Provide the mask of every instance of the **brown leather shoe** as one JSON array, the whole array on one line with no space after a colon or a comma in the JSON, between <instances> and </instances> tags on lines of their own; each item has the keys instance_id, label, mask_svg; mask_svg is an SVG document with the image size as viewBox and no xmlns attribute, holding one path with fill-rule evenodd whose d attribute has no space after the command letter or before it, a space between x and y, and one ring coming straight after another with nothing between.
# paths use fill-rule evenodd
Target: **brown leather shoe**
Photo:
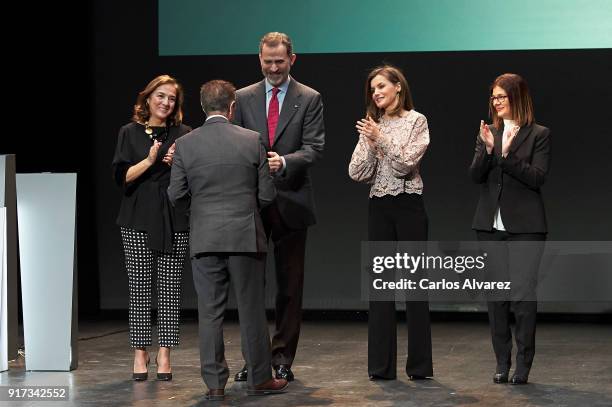
<instances>
[{"instance_id":1,"label":"brown leather shoe","mask_svg":"<svg viewBox=\"0 0 612 407\"><path fill-rule=\"evenodd\" d=\"M210 389L206 392L205 397L206 399L212 401L220 401L224 400L224 389Z\"/></svg>"},{"instance_id":2,"label":"brown leather shoe","mask_svg":"<svg viewBox=\"0 0 612 407\"><path fill-rule=\"evenodd\" d=\"M287 380L283 379L275 379L273 378L263 383L248 389L246 393L250 396L266 395L273 394L284 393L288 385Z\"/></svg>"}]
</instances>

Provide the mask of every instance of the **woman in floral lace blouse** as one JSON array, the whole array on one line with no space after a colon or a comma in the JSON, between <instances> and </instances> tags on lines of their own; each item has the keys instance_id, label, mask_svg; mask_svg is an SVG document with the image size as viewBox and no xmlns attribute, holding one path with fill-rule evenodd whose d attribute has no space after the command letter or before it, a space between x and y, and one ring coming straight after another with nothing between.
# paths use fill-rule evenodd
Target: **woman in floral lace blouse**
<instances>
[{"instance_id":1,"label":"woman in floral lace blouse","mask_svg":"<svg viewBox=\"0 0 612 407\"><path fill-rule=\"evenodd\" d=\"M349 175L354 181L370 183L368 218L368 237L370 241L426 241L428 237L428 221L422 198L423 185L418 167L429 143L429 131L426 117L415 111L408 84L402 72L397 68L386 65L370 71L365 85L366 105L366 117L358 121L356 127L359 133L359 139L349 165ZM368 354L368 373L371 380L396 379L397 350L395 301L369 301ZM428 301L410 301L405 303L408 331L408 356L405 371L412 381L433 376L431 334Z\"/></svg>"}]
</instances>

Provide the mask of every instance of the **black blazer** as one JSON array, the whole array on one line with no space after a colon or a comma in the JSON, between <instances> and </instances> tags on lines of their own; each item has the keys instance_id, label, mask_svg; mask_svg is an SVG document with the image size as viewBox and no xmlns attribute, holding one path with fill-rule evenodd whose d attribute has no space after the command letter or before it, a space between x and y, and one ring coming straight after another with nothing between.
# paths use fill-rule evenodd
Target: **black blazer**
<instances>
[{"instance_id":1,"label":"black blazer","mask_svg":"<svg viewBox=\"0 0 612 407\"><path fill-rule=\"evenodd\" d=\"M269 146L266 110L265 79L256 83L236 91L236 108L233 122L238 125L258 132L267 151L273 151L284 157L287 167L284 173L273 177L278 194L276 202L282 219L289 227L297 229L305 228L316 223L312 185L308 169L322 157L325 139L322 97L317 91L291 78L280 114L273 146Z\"/></svg>"},{"instance_id":2,"label":"black blazer","mask_svg":"<svg viewBox=\"0 0 612 407\"><path fill-rule=\"evenodd\" d=\"M480 137L477 137L475 152L469 172L473 181L480 185L480 197L472 225L475 230L492 231L496 208L500 208L502 221L506 230L511 233L547 233L547 223L540 187L545 182L550 162L550 130L535 123L520 129L513 142L506 158L501 157L503 128L498 131L491 125L489 127L494 137L494 149L492 154L487 154L486 148Z\"/></svg>"}]
</instances>

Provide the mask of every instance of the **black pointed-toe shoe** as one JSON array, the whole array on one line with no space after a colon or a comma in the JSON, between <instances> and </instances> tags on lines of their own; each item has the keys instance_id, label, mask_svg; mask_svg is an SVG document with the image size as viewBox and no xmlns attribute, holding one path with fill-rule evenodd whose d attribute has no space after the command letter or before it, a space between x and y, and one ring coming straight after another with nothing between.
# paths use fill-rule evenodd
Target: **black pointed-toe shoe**
<instances>
[{"instance_id":1,"label":"black pointed-toe shoe","mask_svg":"<svg viewBox=\"0 0 612 407\"><path fill-rule=\"evenodd\" d=\"M248 375L247 367L245 364L242 369L235 374L234 380L237 382L247 381Z\"/></svg>"},{"instance_id":2,"label":"black pointed-toe shoe","mask_svg":"<svg viewBox=\"0 0 612 407\"><path fill-rule=\"evenodd\" d=\"M510 384L513 385L522 385L527 384L528 380L528 377L525 375L523 375L515 373L511 378L510 380Z\"/></svg>"},{"instance_id":3,"label":"black pointed-toe shoe","mask_svg":"<svg viewBox=\"0 0 612 407\"><path fill-rule=\"evenodd\" d=\"M493 382L497 384L508 383L508 376L510 374L506 371L504 372L496 372L493 377Z\"/></svg>"},{"instance_id":4,"label":"black pointed-toe shoe","mask_svg":"<svg viewBox=\"0 0 612 407\"><path fill-rule=\"evenodd\" d=\"M274 369L276 373L275 375L276 379L283 379L287 381L288 382L290 382L294 380L294 375L292 371L291 370L290 366L281 364L281 365L274 367Z\"/></svg>"},{"instance_id":5,"label":"black pointed-toe shoe","mask_svg":"<svg viewBox=\"0 0 612 407\"><path fill-rule=\"evenodd\" d=\"M162 373L158 372L156 376L157 376L156 380L159 381L171 381L172 379L172 373L170 372L166 373Z\"/></svg>"},{"instance_id":6,"label":"black pointed-toe shoe","mask_svg":"<svg viewBox=\"0 0 612 407\"><path fill-rule=\"evenodd\" d=\"M134 381L146 381L148 378L148 372L141 373L137 373L133 372L132 379ZM150 358L148 358L146 364L147 370L150 362Z\"/></svg>"},{"instance_id":7,"label":"black pointed-toe shoe","mask_svg":"<svg viewBox=\"0 0 612 407\"><path fill-rule=\"evenodd\" d=\"M156 375L156 380L159 381L171 381L172 379L172 373L170 372L158 372ZM157 359L157 357L156 356L155 362L156 366L159 366Z\"/></svg>"},{"instance_id":8,"label":"black pointed-toe shoe","mask_svg":"<svg viewBox=\"0 0 612 407\"><path fill-rule=\"evenodd\" d=\"M386 377L375 374L370 374L369 376L369 380L372 381L383 381L396 380L396 377Z\"/></svg>"},{"instance_id":9,"label":"black pointed-toe shoe","mask_svg":"<svg viewBox=\"0 0 612 407\"><path fill-rule=\"evenodd\" d=\"M148 378L148 373L146 372L142 373L133 373L132 378L133 381L146 381Z\"/></svg>"}]
</instances>

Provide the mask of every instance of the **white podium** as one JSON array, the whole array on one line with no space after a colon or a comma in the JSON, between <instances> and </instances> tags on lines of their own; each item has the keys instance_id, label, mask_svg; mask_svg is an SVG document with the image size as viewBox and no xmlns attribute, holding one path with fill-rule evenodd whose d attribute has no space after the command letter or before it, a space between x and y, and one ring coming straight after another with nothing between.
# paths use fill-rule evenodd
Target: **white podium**
<instances>
[{"instance_id":1,"label":"white podium","mask_svg":"<svg viewBox=\"0 0 612 407\"><path fill-rule=\"evenodd\" d=\"M24 341L26 358L26 369L32 371L68 371L76 368L78 361L77 338L76 253L76 174L44 174L17 174L17 206L23 313Z\"/></svg>"}]
</instances>

